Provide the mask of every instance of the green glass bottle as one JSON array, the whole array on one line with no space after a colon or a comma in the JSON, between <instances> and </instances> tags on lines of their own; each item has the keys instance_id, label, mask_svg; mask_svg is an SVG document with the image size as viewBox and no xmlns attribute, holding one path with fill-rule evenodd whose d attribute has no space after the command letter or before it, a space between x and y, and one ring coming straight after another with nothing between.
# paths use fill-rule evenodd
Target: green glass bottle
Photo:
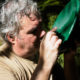
<instances>
[{"instance_id":1,"label":"green glass bottle","mask_svg":"<svg viewBox=\"0 0 80 80\"><path fill-rule=\"evenodd\" d=\"M69 1L69 2L65 7L60 13L56 19L56 20L53 25L52 28L57 27L57 30L56 31L59 37L62 38L63 42L67 41L72 31L78 16L80 9L80 1L78 0L73 0Z\"/></svg>"}]
</instances>

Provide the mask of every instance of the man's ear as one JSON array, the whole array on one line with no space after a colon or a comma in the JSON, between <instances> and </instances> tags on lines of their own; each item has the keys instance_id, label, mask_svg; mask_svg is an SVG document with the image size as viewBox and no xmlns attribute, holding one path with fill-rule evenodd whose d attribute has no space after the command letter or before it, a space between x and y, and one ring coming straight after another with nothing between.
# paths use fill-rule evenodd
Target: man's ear
<instances>
[{"instance_id":1,"label":"man's ear","mask_svg":"<svg viewBox=\"0 0 80 80\"><path fill-rule=\"evenodd\" d=\"M6 36L8 40L11 44L14 44L15 40L15 36L7 34Z\"/></svg>"}]
</instances>

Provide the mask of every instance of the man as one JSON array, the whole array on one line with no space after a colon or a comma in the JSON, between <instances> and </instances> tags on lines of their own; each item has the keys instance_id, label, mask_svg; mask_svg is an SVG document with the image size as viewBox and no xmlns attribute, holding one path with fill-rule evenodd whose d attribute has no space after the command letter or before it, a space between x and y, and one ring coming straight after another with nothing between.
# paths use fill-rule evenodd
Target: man
<instances>
[{"instance_id":1,"label":"man","mask_svg":"<svg viewBox=\"0 0 80 80\"><path fill-rule=\"evenodd\" d=\"M41 28L40 24L42 20L41 19L39 11L37 9L37 4L31 0L7 0L2 6L2 7L0 15L0 32L2 37L5 41L5 44L1 46L0 51L0 80L50 80L48 79L52 80L52 78L51 71L54 66L55 63L58 55L58 49L62 41L56 35L54 31L57 29L54 29L52 30L47 33L44 32L46 31L41 30ZM37 65L34 61L38 51L39 51L39 57ZM41 39L44 35L44 38L41 40ZM40 49L39 47L40 44ZM41 41L41 43L39 42Z\"/></svg>"}]
</instances>

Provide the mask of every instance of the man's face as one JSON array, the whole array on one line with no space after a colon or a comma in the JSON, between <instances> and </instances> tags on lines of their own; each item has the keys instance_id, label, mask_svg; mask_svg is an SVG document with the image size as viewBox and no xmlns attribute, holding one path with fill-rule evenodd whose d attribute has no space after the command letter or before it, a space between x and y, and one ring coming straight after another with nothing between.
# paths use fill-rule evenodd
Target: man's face
<instances>
[{"instance_id":1,"label":"man's face","mask_svg":"<svg viewBox=\"0 0 80 80\"><path fill-rule=\"evenodd\" d=\"M18 37L16 37L15 44L17 51L18 52L20 53L17 55L22 56L28 56L26 57L33 55L38 48L39 48L40 40L40 35L42 31L41 29L40 22L41 24L41 19L38 19L35 15L31 14L29 17L25 16L24 16L20 19L21 29L20 29Z\"/></svg>"}]
</instances>

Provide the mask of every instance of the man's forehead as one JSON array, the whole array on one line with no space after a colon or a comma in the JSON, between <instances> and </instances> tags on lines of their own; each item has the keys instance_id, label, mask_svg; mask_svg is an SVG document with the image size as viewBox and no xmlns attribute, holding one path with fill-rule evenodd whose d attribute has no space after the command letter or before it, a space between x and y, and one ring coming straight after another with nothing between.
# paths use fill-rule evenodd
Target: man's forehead
<instances>
[{"instance_id":1,"label":"man's forehead","mask_svg":"<svg viewBox=\"0 0 80 80\"><path fill-rule=\"evenodd\" d=\"M22 21L21 19L21 24L23 24L22 27L22 29L25 29L26 31L35 29L35 27L36 29L38 25L34 25L33 23L35 22L33 21L37 19L38 20L36 16L33 14L31 14L30 17L29 17L25 15L23 17L22 19L21 17ZM24 25L24 23L25 23L25 24ZM31 23L32 23L32 24L31 25Z\"/></svg>"}]
</instances>

